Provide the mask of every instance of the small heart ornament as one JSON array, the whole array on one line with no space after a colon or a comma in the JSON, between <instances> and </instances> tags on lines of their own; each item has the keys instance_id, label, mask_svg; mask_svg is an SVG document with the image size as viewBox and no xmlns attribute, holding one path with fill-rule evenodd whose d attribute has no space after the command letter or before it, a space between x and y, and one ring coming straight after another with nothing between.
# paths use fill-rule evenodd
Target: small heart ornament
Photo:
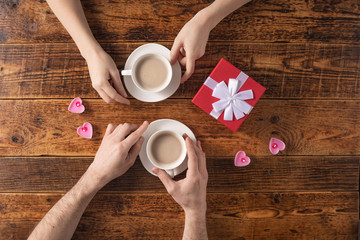
<instances>
[{"instance_id":1,"label":"small heart ornament","mask_svg":"<svg viewBox=\"0 0 360 240\"><path fill-rule=\"evenodd\" d=\"M234 165L238 167L242 167L246 166L250 164L250 159L246 154L244 151L238 151L235 156Z\"/></svg>"},{"instance_id":2,"label":"small heart ornament","mask_svg":"<svg viewBox=\"0 0 360 240\"><path fill-rule=\"evenodd\" d=\"M68 110L73 113L77 113L79 114L84 112L85 110L85 108L83 104L82 103L82 99L80 98L74 98L71 102L68 107Z\"/></svg>"},{"instance_id":3,"label":"small heart ornament","mask_svg":"<svg viewBox=\"0 0 360 240\"><path fill-rule=\"evenodd\" d=\"M279 151L280 151L284 150L286 145L285 144L284 142L280 140L275 138L271 138L269 144L269 149L271 153L275 155L279 153Z\"/></svg>"},{"instance_id":4,"label":"small heart ornament","mask_svg":"<svg viewBox=\"0 0 360 240\"><path fill-rule=\"evenodd\" d=\"M78 127L77 131L78 135L82 137L87 139L91 139L93 134L93 129L91 124L87 122L83 124L83 126Z\"/></svg>"}]
</instances>

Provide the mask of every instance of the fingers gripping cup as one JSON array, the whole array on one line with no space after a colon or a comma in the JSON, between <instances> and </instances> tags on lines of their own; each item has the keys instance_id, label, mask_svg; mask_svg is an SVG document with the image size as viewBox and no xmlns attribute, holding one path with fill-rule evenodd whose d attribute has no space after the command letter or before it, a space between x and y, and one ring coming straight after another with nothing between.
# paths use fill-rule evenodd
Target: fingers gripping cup
<instances>
[{"instance_id":1,"label":"fingers gripping cup","mask_svg":"<svg viewBox=\"0 0 360 240\"><path fill-rule=\"evenodd\" d=\"M185 159L187 154L185 141L182 136L174 132L167 130L161 130L156 132L150 137L148 142L146 146L146 153L148 158L154 166L164 170L172 177L174 177L174 169L178 167Z\"/></svg>"},{"instance_id":2,"label":"fingers gripping cup","mask_svg":"<svg viewBox=\"0 0 360 240\"><path fill-rule=\"evenodd\" d=\"M135 85L140 89L146 92L159 92L166 88L169 85L172 78L172 68L170 62L163 56L156 54L145 54L137 59L130 70L125 70L121 71L121 74L131 76L133 80Z\"/></svg>"}]
</instances>

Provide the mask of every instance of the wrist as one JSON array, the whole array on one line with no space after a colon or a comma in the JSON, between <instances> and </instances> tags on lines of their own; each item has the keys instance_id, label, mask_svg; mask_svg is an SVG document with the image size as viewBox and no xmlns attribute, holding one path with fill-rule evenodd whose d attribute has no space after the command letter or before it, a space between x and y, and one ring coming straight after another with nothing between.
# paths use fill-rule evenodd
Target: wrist
<instances>
[{"instance_id":1,"label":"wrist","mask_svg":"<svg viewBox=\"0 0 360 240\"><path fill-rule=\"evenodd\" d=\"M75 192L77 195L78 196L83 199L91 198L102 188L95 184L94 184L88 176L86 172L85 173L84 175L83 175L72 189L72 192Z\"/></svg>"},{"instance_id":2,"label":"wrist","mask_svg":"<svg viewBox=\"0 0 360 240\"><path fill-rule=\"evenodd\" d=\"M222 19L217 13L213 5L211 5L201 10L195 15L198 20L199 23L203 25L201 26L204 27L210 32Z\"/></svg>"},{"instance_id":3,"label":"wrist","mask_svg":"<svg viewBox=\"0 0 360 240\"><path fill-rule=\"evenodd\" d=\"M79 45L79 50L83 58L87 61L88 61L93 58L97 56L103 52L105 51L103 49L98 42L94 39L94 40L89 42L89 43L82 45L85 47L80 47Z\"/></svg>"},{"instance_id":4,"label":"wrist","mask_svg":"<svg viewBox=\"0 0 360 240\"><path fill-rule=\"evenodd\" d=\"M91 164L85 173L84 172L83 179L90 191L98 191L106 185L107 183L102 175L92 166Z\"/></svg>"},{"instance_id":5,"label":"wrist","mask_svg":"<svg viewBox=\"0 0 360 240\"><path fill-rule=\"evenodd\" d=\"M214 19L211 18L211 15L207 8L205 8L201 10L193 17L194 18L190 21L194 21L198 27L200 29L204 30L204 29L210 33L211 30L215 27L217 23L215 23Z\"/></svg>"},{"instance_id":6,"label":"wrist","mask_svg":"<svg viewBox=\"0 0 360 240\"><path fill-rule=\"evenodd\" d=\"M185 216L188 218L201 220L206 218L206 203L204 207L202 207L194 209L185 209L184 207Z\"/></svg>"}]
</instances>

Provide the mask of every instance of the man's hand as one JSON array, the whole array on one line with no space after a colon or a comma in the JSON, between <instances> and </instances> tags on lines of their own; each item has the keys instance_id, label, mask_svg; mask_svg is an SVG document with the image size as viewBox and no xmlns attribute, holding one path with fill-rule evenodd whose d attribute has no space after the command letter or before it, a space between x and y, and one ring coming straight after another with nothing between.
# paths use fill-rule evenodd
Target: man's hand
<instances>
[{"instance_id":1,"label":"man's hand","mask_svg":"<svg viewBox=\"0 0 360 240\"><path fill-rule=\"evenodd\" d=\"M179 205L181 205L185 212L192 213L196 212L201 214L205 214L206 210L206 189L207 185L208 175L206 167L206 159L205 154L202 150L201 145L199 140L196 145L193 142L189 137L186 137L186 144L188 155L188 168L187 173L185 178L176 182L163 170L156 168L151 169L159 178L164 185L168 192L174 199Z\"/></svg>"},{"instance_id":2,"label":"man's hand","mask_svg":"<svg viewBox=\"0 0 360 240\"><path fill-rule=\"evenodd\" d=\"M92 84L94 88L103 99L106 103L117 102L127 104L131 104L127 98L126 100L127 95L121 81L119 71L114 61L104 50L100 49L100 50L90 56L87 56L86 59Z\"/></svg>"},{"instance_id":3,"label":"man's hand","mask_svg":"<svg viewBox=\"0 0 360 240\"><path fill-rule=\"evenodd\" d=\"M187 23L186 23L178 34L174 41L171 51L171 57L170 61L172 65L178 60L182 66L186 66L186 71L182 77L181 82L183 83L190 78L194 71L195 67L195 61L204 55L206 46L208 40L209 34L211 29L204 22L205 19L200 15L198 14Z\"/></svg>"},{"instance_id":4,"label":"man's hand","mask_svg":"<svg viewBox=\"0 0 360 240\"><path fill-rule=\"evenodd\" d=\"M143 141L142 135L150 124L146 121L139 127L134 124L125 123L117 126L110 124L108 126L104 137L93 162L88 169L88 176L92 178L99 187L102 187L112 180L124 174L134 163L138 154L139 154Z\"/></svg>"},{"instance_id":5,"label":"man's hand","mask_svg":"<svg viewBox=\"0 0 360 240\"><path fill-rule=\"evenodd\" d=\"M62 240L71 239L74 232L85 209L91 200L100 189L107 183L113 179L122 175L132 166L140 150L143 140L142 135L148 126L148 122L145 122L139 127L133 124L123 124L116 126L109 124L102 142L93 162L85 173L70 191L65 194L52 208L39 223L28 238L30 240L38 240L47 239Z\"/></svg>"},{"instance_id":6,"label":"man's hand","mask_svg":"<svg viewBox=\"0 0 360 240\"><path fill-rule=\"evenodd\" d=\"M201 146L200 141L198 141L196 145L194 143L190 138L186 136L186 144L188 156L188 170L185 178L176 182L163 170L154 167L152 170L159 178L169 193L177 203L181 205L185 212L185 225L184 229L183 240L194 239L203 240L207 240L206 217L206 191L208 176L206 165L206 158Z\"/></svg>"}]
</instances>

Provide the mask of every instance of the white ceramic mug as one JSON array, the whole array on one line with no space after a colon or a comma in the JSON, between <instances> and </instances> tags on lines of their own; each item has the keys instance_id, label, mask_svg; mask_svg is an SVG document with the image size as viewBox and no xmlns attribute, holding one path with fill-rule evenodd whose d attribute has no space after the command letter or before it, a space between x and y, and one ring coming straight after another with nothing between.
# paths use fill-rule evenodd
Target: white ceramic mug
<instances>
[{"instance_id":1,"label":"white ceramic mug","mask_svg":"<svg viewBox=\"0 0 360 240\"><path fill-rule=\"evenodd\" d=\"M126 70L122 70L121 73L124 76L131 76L131 79L132 77L134 83L137 87L145 92L159 92L166 88L170 83L173 75L172 67L168 59L167 60L164 56L157 54L152 53L150 54L145 54L137 58L132 66L132 69ZM136 70L138 66L138 65L144 58L151 57L151 56L159 58L165 64L167 73L167 77L165 82L161 85L155 89L151 89L151 90L143 88L138 82L140 82L136 78Z\"/></svg>"},{"instance_id":2,"label":"white ceramic mug","mask_svg":"<svg viewBox=\"0 0 360 240\"><path fill-rule=\"evenodd\" d=\"M177 133L170 130L160 130L151 135L147 143L146 148L146 154L151 163L158 168L165 170L169 175L173 178L175 174L174 170L183 163L186 158L187 153L186 144L184 138ZM158 136L167 132L170 133L178 139L181 145L181 151L180 155L176 161L175 161L171 164L166 166L162 166L160 165L154 160L152 155L150 151L151 151L151 147L153 143L153 140Z\"/></svg>"}]
</instances>

